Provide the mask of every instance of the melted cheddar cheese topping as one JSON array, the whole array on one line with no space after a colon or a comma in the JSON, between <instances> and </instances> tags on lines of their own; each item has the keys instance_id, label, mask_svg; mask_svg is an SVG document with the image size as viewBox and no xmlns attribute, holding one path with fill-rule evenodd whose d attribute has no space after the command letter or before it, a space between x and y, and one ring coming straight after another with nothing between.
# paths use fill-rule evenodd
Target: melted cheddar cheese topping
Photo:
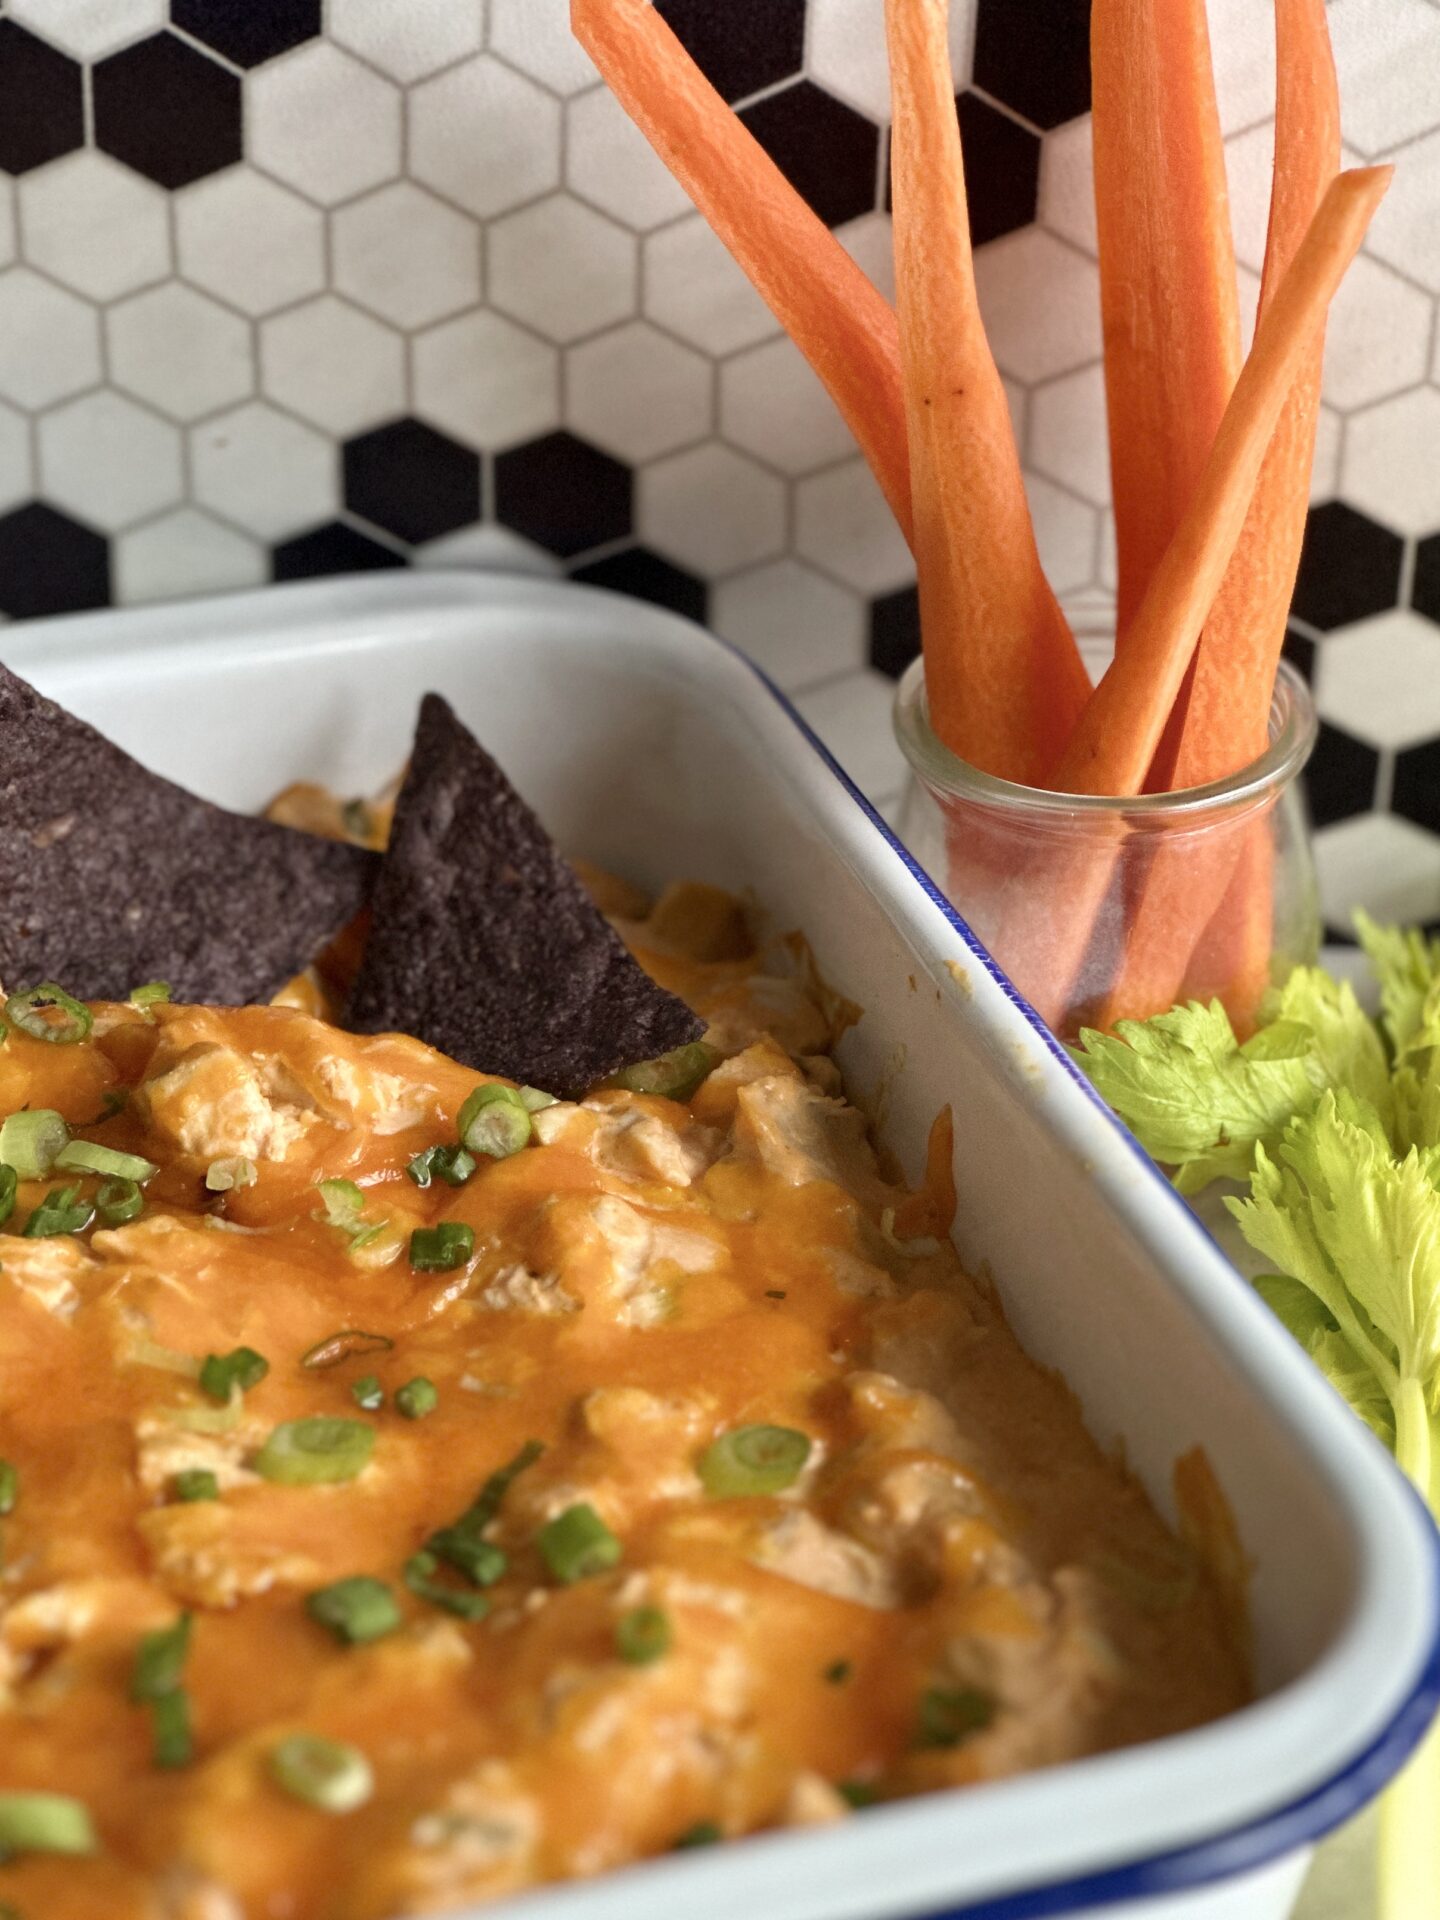
<instances>
[{"instance_id":1,"label":"melted cheddar cheese topping","mask_svg":"<svg viewBox=\"0 0 1440 1920\"><path fill-rule=\"evenodd\" d=\"M654 908L611 885L603 895L646 965L705 1014L721 1062L687 1103L611 1089L536 1112L531 1143L453 1187L406 1174L417 1153L450 1140L477 1077L411 1039L341 1033L312 981L269 1008L98 1006L89 1039L59 1046L13 1031L0 1051L0 1115L53 1107L77 1136L156 1163L137 1219L35 1238L21 1230L59 1177L23 1182L0 1242L0 1456L15 1472L14 1509L0 1524L0 1854L8 1795L64 1794L88 1813L94 1845L77 1855L16 1847L0 1865L0 1907L31 1920L359 1920L444 1910L722 1835L851 1817L855 1804L1006 1775L1196 1725L1241 1703L1246 1680L1218 1589L1122 1470L1090 1441L1065 1386L1026 1360L990 1287L963 1272L945 1236L947 1161L920 1195L888 1179L828 1057L837 1017L800 981L762 970L733 907L710 889L676 888ZM406 1586L404 1568L532 1440L544 1448L505 1488L484 1535L504 1557L472 1620ZM364 1422L374 1441L362 1471L338 1483L286 1484L261 1471L276 1428L319 1415ZM138 1647L190 1613L183 1680L192 1737L183 1765L158 1765L153 1712L130 1697ZM700 1469L716 1439L761 1424L809 1444L789 1484L769 1492L711 1491ZM343 1743L369 1770L356 1804L330 1809L285 1790L274 1756L297 1733ZM345 1645L306 1608L307 1597L358 1575L388 1586L397 1619L375 1638ZM543 1530L578 1507L598 1516L613 1562L566 1580L546 1556ZM264 1378L222 1405L198 1383L196 1363L243 1347L269 1362ZM445 1221L473 1229L473 1249L457 1268L415 1270L409 1234ZM364 1231L327 1219L317 1182L358 1182ZM342 1328L374 1337L326 1366L303 1361ZM436 1389L433 1411L407 1419L395 1393L417 1377ZM255 1181L214 1192L206 1169L244 1160ZM442 1564L433 1583L469 1596L479 1589ZM384 1403L357 1406L355 1383L373 1373ZM660 1643L635 1654L637 1616Z\"/></svg>"}]
</instances>

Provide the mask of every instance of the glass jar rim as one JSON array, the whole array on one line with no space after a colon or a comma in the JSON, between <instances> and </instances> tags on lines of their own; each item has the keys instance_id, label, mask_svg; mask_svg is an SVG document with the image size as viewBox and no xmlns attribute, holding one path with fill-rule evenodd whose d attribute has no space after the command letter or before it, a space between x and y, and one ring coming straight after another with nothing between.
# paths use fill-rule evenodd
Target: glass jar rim
<instances>
[{"instance_id":1,"label":"glass jar rim","mask_svg":"<svg viewBox=\"0 0 1440 1920\"><path fill-rule=\"evenodd\" d=\"M1270 741L1264 753L1232 775L1210 784L1164 792L1109 796L1060 792L1027 786L982 771L945 748L929 724L922 655L911 662L899 679L893 707L894 732L912 773L940 798L1036 815L1128 816L1157 824L1180 820L1196 824L1212 814L1251 809L1283 791L1305 767L1318 735L1318 719L1311 691L1299 671L1284 658L1279 662L1269 721Z\"/></svg>"}]
</instances>

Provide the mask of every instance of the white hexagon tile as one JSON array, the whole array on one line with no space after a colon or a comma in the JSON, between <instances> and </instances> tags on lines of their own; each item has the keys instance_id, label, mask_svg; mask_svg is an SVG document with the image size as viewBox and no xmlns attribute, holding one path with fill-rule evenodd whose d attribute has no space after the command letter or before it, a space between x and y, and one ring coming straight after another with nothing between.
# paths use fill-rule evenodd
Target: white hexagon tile
<instances>
[{"instance_id":1,"label":"white hexagon tile","mask_svg":"<svg viewBox=\"0 0 1440 1920\"><path fill-rule=\"evenodd\" d=\"M891 684L919 644L908 552L826 396L751 288L618 109L568 32L567 0L8 0L0 24L0 616L235 589L269 578L408 564L542 566L660 601L712 625L772 672L880 800L900 781L885 719ZM1331 322L1311 524L1293 611L1290 653L1315 682L1323 729L1310 780L1329 921L1340 932L1355 903L1440 919L1440 16L1434 0L1330 0L1350 153L1396 160L1398 176ZM1021 442L1043 556L1059 593L1093 620L1114 589L1088 116L1087 0L953 0L951 44L981 294ZM894 291L885 185L888 102L881 0L656 0L703 69L884 294ZM1253 304L1264 245L1274 74L1269 8L1255 0L1209 0L1243 298Z\"/></svg>"}]
</instances>

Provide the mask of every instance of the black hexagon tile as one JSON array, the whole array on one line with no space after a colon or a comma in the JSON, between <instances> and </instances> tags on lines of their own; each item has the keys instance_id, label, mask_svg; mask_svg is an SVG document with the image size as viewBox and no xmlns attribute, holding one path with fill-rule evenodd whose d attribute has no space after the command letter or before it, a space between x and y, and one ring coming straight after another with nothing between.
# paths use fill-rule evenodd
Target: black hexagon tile
<instances>
[{"instance_id":1,"label":"black hexagon tile","mask_svg":"<svg viewBox=\"0 0 1440 1920\"><path fill-rule=\"evenodd\" d=\"M403 554L342 522L332 522L277 544L272 553L273 578L279 582L342 573L400 568L409 564Z\"/></svg>"},{"instance_id":2,"label":"black hexagon tile","mask_svg":"<svg viewBox=\"0 0 1440 1920\"><path fill-rule=\"evenodd\" d=\"M897 680L921 650L920 616L917 589L911 585L873 600L870 609L868 651L870 665L885 676Z\"/></svg>"},{"instance_id":3,"label":"black hexagon tile","mask_svg":"<svg viewBox=\"0 0 1440 1920\"><path fill-rule=\"evenodd\" d=\"M498 455L495 462L496 516L500 523L564 559L629 536L632 530L633 478L630 468L569 432L556 432Z\"/></svg>"},{"instance_id":4,"label":"black hexagon tile","mask_svg":"<svg viewBox=\"0 0 1440 1920\"><path fill-rule=\"evenodd\" d=\"M1313 508L1309 515L1292 606L1293 616L1325 632L1394 607L1398 600L1403 543L1399 536L1337 499Z\"/></svg>"},{"instance_id":5,"label":"black hexagon tile","mask_svg":"<svg viewBox=\"0 0 1440 1920\"><path fill-rule=\"evenodd\" d=\"M718 7L713 0L657 0L658 9L717 90L732 103L800 72L804 54L805 0L726 0Z\"/></svg>"},{"instance_id":6,"label":"black hexagon tile","mask_svg":"<svg viewBox=\"0 0 1440 1920\"><path fill-rule=\"evenodd\" d=\"M1417 612L1440 624L1440 532L1419 541L1417 548L1412 593L1412 605Z\"/></svg>"},{"instance_id":7,"label":"black hexagon tile","mask_svg":"<svg viewBox=\"0 0 1440 1920\"><path fill-rule=\"evenodd\" d=\"M241 83L237 76L170 33L157 34L100 62L93 71L95 139L100 148L167 188L179 188L239 161L242 156Z\"/></svg>"},{"instance_id":8,"label":"black hexagon tile","mask_svg":"<svg viewBox=\"0 0 1440 1920\"><path fill-rule=\"evenodd\" d=\"M32 502L0 517L0 611L13 618L27 618L106 606L110 596L110 564L108 543L103 537L43 503Z\"/></svg>"},{"instance_id":9,"label":"black hexagon tile","mask_svg":"<svg viewBox=\"0 0 1440 1920\"><path fill-rule=\"evenodd\" d=\"M413 418L388 423L347 442L343 450L345 505L354 513L408 543L419 544L479 520L481 507L481 480L479 456Z\"/></svg>"},{"instance_id":10,"label":"black hexagon tile","mask_svg":"<svg viewBox=\"0 0 1440 1920\"><path fill-rule=\"evenodd\" d=\"M13 175L22 174L83 145L84 127L81 67L10 20L0 22L0 169Z\"/></svg>"},{"instance_id":11,"label":"black hexagon tile","mask_svg":"<svg viewBox=\"0 0 1440 1920\"><path fill-rule=\"evenodd\" d=\"M1391 806L1394 812L1432 831L1440 832L1440 741L1432 740L1396 754Z\"/></svg>"},{"instance_id":12,"label":"black hexagon tile","mask_svg":"<svg viewBox=\"0 0 1440 1920\"><path fill-rule=\"evenodd\" d=\"M1316 643L1310 638L1291 627L1287 631L1282 650L1283 657L1294 666L1308 684L1313 686L1316 661Z\"/></svg>"},{"instance_id":13,"label":"black hexagon tile","mask_svg":"<svg viewBox=\"0 0 1440 1920\"><path fill-rule=\"evenodd\" d=\"M870 120L804 79L741 110L742 120L821 218L834 227L875 209L880 131Z\"/></svg>"},{"instance_id":14,"label":"black hexagon tile","mask_svg":"<svg viewBox=\"0 0 1440 1920\"><path fill-rule=\"evenodd\" d=\"M1379 764L1379 751L1324 721L1320 723L1316 746L1306 774L1306 789L1313 824L1318 828L1369 810L1374 804Z\"/></svg>"},{"instance_id":15,"label":"black hexagon tile","mask_svg":"<svg viewBox=\"0 0 1440 1920\"><path fill-rule=\"evenodd\" d=\"M1089 0L1001 0L978 0L973 77L976 85L1038 126L1046 130L1086 112L1090 107Z\"/></svg>"},{"instance_id":16,"label":"black hexagon tile","mask_svg":"<svg viewBox=\"0 0 1440 1920\"><path fill-rule=\"evenodd\" d=\"M708 613L708 591L706 583L643 547L634 546L576 568L571 575L574 580L620 592L667 608L702 624Z\"/></svg>"},{"instance_id":17,"label":"black hexagon tile","mask_svg":"<svg viewBox=\"0 0 1440 1920\"><path fill-rule=\"evenodd\" d=\"M171 22L242 67L250 68L318 35L322 31L321 0L171 0ZM398 8L403 0L391 0Z\"/></svg>"}]
</instances>

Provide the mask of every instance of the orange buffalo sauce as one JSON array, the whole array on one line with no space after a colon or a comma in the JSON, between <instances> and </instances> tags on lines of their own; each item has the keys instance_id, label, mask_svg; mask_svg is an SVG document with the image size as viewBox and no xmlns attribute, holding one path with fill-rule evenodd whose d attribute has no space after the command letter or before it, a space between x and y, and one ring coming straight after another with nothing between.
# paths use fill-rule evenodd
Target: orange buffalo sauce
<instances>
[{"instance_id":1,"label":"orange buffalo sauce","mask_svg":"<svg viewBox=\"0 0 1440 1920\"><path fill-rule=\"evenodd\" d=\"M721 1063L686 1104L614 1090L536 1112L532 1142L456 1187L409 1178L414 1156L448 1140L477 1077L408 1038L349 1036L315 1016L327 1002L313 984L277 1008L97 1007L89 1039L62 1047L12 1032L0 1053L0 1114L54 1107L77 1136L156 1163L140 1217L32 1239L21 1231L49 1188L100 1183L84 1172L24 1182L0 1240L0 1453L19 1479L0 1564L0 1834L8 1794L61 1793L89 1813L95 1846L83 1856L21 1851L0 1866L0 1902L27 1920L359 1920L445 1909L722 1835L851 1817L852 1804L998 1776L1187 1727L1234 1708L1247 1689L1223 1605L1197 1555L1166 1532L1136 1484L1090 1442L1068 1393L1020 1352L991 1291L963 1273L944 1235L943 1169L920 1201L884 1179L827 1054L833 1023L801 984L765 973L713 891L677 889L647 917L629 896L612 901L643 960L705 1014ZM513 1478L483 1533L506 1556L483 1619L463 1619L405 1584L406 1564L533 1440L544 1451ZM261 1471L276 1427L319 1415L363 1422L373 1437L367 1465L339 1484L278 1484ZM192 1614L182 1678L193 1736L187 1764L158 1766L152 1710L129 1697L140 1640ZM275 1750L298 1731L344 1744L369 1770L359 1802L340 1812L298 1798L275 1777ZM759 1424L804 1437L791 1482L769 1491L715 1491L706 1455L717 1439ZM306 1597L357 1574L389 1586L397 1620L380 1638L346 1646L306 1611ZM599 1517L613 1563L567 1582L541 1545L547 1524L582 1504ZM246 1347L270 1370L227 1409L199 1385L197 1362ZM449 1271L416 1271L409 1235L443 1221L473 1229L470 1257ZM363 1213L331 1225L317 1182L358 1182ZM368 1349L319 1368L305 1358L341 1328L370 1334ZM406 1419L395 1393L419 1377L435 1387L434 1411ZM653 1659L631 1658L639 1608L662 1620ZM213 1191L206 1169L252 1165L254 1184ZM432 1582L473 1601L481 1591L442 1563ZM179 1498L195 1473L214 1475L214 1498ZM351 1390L375 1374L384 1404L362 1408Z\"/></svg>"}]
</instances>

